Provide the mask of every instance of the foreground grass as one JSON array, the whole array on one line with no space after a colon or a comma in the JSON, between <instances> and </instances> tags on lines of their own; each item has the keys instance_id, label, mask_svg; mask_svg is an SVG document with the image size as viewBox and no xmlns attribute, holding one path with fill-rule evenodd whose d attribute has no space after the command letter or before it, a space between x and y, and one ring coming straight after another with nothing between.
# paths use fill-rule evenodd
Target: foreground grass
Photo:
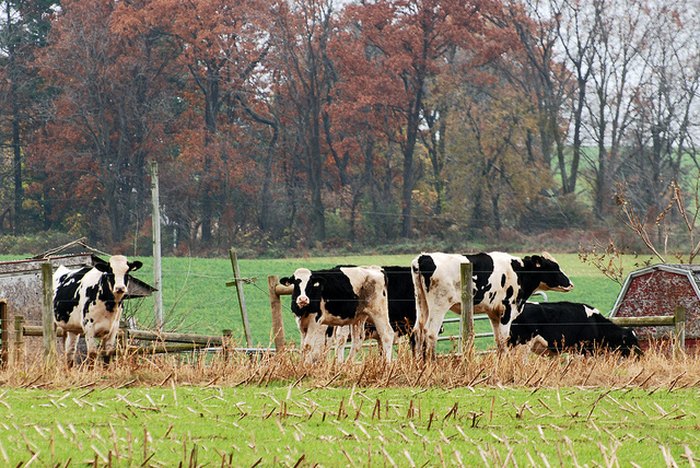
<instances>
[{"instance_id":1,"label":"foreground grass","mask_svg":"<svg viewBox=\"0 0 700 468\"><path fill-rule=\"evenodd\" d=\"M568 388L553 389L501 388L414 389L410 388L317 388L291 385L274 387L203 388L193 387L102 389L79 389L56 391L12 389L1 392L4 417L0 422L0 462L18 466L33 461L41 465L95 463L99 464L173 466L177 464L239 466L313 466L370 466L477 465L626 465L660 466L686 461L698 461L700 400L698 389L653 392L640 389L613 390Z\"/></svg>"}]
</instances>

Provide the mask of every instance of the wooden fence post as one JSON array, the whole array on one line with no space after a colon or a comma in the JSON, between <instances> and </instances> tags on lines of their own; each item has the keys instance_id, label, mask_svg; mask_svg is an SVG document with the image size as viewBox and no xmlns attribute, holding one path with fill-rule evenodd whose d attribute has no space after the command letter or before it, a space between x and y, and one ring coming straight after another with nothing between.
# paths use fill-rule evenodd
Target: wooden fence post
<instances>
[{"instance_id":1,"label":"wooden fence post","mask_svg":"<svg viewBox=\"0 0 700 468\"><path fill-rule=\"evenodd\" d=\"M686 317L686 309L682 306L677 306L674 311L674 356L678 358L682 356L685 352L685 339Z\"/></svg>"},{"instance_id":2,"label":"wooden fence post","mask_svg":"<svg viewBox=\"0 0 700 468\"><path fill-rule=\"evenodd\" d=\"M23 363L24 357L24 317L16 314L14 321L14 343L13 358L16 365Z\"/></svg>"},{"instance_id":3,"label":"wooden fence post","mask_svg":"<svg viewBox=\"0 0 700 468\"><path fill-rule=\"evenodd\" d=\"M0 297L0 367L4 367L8 365L10 338L10 332L9 313L6 299Z\"/></svg>"},{"instance_id":4,"label":"wooden fence post","mask_svg":"<svg viewBox=\"0 0 700 468\"><path fill-rule=\"evenodd\" d=\"M43 337L43 347L44 351L43 355L45 368L53 368L56 363L56 335L54 326L53 309L53 271L50 263L46 262L41 265L43 294L42 313Z\"/></svg>"},{"instance_id":5,"label":"wooden fence post","mask_svg":"<svg viewBox=\"0 0 700 468\"><path fill-rule=\"evenodd\" d=\"M471 357L473 353L475 334L474 336L473 303L473 265L470 263L461 263L460 268L461 292L461 309L460 332L460 342L461 348L460 350L462 354Z\"/></svg>"},{"instance_id":6,"label":"wooden fence post","mask_svg":"<svg viewBox=\"0 0 700 468\"><path fill-rule=\"evenodd\" d=\"M272 320L272 333L275 347L278 352L283 350L285 343L284 328L282 314L282 307L280 297L277 288L279 284L279 277L272 275L268 277L268 285L271 308Z\"/></svg>"},{"instance_id":7,"label":"wooden fence post","mask_svg":"<svg viewBox=\"0 0 700 468\"><path fill-rule=\"evenodd\" d=\"M248 317L243 290L243 278L241 278L238 264L237 255L235 249L231 248L229 251L234 277L234 281L226 284L228 285L235 285L238 300L241 312L247 346L252 348L252 339Z\"/></svg>"}]
</instances>

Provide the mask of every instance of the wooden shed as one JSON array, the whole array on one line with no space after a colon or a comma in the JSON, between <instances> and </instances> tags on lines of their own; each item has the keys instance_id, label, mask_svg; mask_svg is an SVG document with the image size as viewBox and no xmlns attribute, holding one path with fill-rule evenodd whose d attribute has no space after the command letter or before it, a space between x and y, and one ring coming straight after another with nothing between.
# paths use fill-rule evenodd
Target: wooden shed
<instances>
[{"instance_id":1,"label":"wooden shed","mask_svg":"<svg viewBox=\"0 0 700 468\"><path fill-rule=\"evenodd\" d=\"M628 275L611 312L611 317L673 316L676 307L683 307L686 313L685 340L686 348L695 348L700 342L700 265L680 264L659 264L633 271ZM650 327L635 330L641 341L646 341L650 339L666 339L673 331L673 327Z\"/></svg>"},{"instance_id":2,"label":"wooden shed","mask_svg":"<svg viewBox=\"0 0 700 468\"><path fill-rule=\"evenodd\" d=\"M0 298L6 299L10 324L14 322L14 316L23 316L26 325L41 325L42 319L42 290L41 267L45 262L50 262L54 270L61 264L69 268L77 268L85 266L92 266L98 263L107 263L104 259L91 252L84 252L61 255L39 256L28 259L0 262ZM127 299L149 297L155 289L143 281L131 276ZM31 345L27 348L41 348L41 338L33 338L35 346ZM125 302L125 311L129 310L129 304Z\"/></svg>"}]
</instances>

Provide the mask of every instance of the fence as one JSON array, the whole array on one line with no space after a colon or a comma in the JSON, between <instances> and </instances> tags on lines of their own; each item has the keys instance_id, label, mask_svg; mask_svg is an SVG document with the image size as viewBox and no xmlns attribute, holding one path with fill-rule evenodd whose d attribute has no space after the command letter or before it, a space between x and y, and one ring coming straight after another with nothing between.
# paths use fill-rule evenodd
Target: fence
<instances>
[{"instance_id":1,"label":"fence","mask_svg":"<svg viewBox=\"0 0 700 468\"><path fill-rule=\"evenodd\" d=\"M686 337L686 312L685 308L681 306L677 306L674 310L674 316L656 316L634 317L610 317L610 319L615 325L630 327L645 327L668 326L674 326L674 331L672 339L673 343L673 351L675 356L683 355L686 349L685 345Z\"/></svg>"}]
</instances>

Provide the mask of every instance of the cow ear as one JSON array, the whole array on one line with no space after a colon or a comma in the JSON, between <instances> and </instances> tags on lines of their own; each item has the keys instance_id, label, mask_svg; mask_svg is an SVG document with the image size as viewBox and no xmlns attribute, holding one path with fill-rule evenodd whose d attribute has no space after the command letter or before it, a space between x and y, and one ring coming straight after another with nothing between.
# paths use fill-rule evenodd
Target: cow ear
<instances>
[{"instance_id":1,"label":"cow ear","mask_svg":"<svg viewBox=\"0 0 700 468\"><path fill-rule=\"evenodd\" d=\"M286 286L289 286L293 284L293 281L291 277L284 277L279 279L279 284Z\"/></svg>"},{"instance_id":2,"label":"cow ear","mask_svg":"<svg viewBox=\"0 0 700 468\"><path fill-rule=\"evenodd\" d=\"M105 273L110 271L110 267L109 264L103 263L96 263L94 266L94 268L101 272Z\"/></svg>"},{"instance_id":3,"label":"cow ear","mask_svg":"<svg viewBox=\"0 0 700 468\"><path fill-rule=\"evenodd\" d=\"M127 262L127 264L129 267L129 271L134 271L140 269L143 265L141 261L134 261L132 262Z\"/></svg>"}]
</instances>

